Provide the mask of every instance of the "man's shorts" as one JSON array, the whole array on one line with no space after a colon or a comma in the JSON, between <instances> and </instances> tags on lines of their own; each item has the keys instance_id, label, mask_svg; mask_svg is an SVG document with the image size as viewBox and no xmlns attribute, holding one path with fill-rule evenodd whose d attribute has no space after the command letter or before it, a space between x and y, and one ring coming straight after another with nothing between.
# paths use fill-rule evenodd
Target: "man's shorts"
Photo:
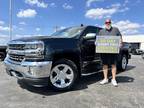
<instances>
[{"instance_id":1,"label":"man's shorts","mask_svg":"<svg viewBox=\"0 0 144 108\"><path fill-rule=\"evenodd\" d=\"M116 65L117 64L117 60L118 54L101 54L101 57L103 65L110 65L115 64Z\"/></svg>"}]
</instances>

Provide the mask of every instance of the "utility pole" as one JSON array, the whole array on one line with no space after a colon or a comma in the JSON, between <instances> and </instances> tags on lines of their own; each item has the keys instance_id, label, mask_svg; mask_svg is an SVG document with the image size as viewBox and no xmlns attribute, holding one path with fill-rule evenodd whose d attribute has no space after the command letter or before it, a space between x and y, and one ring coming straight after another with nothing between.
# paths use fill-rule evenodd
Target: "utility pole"
<instances>
[{"instance_id":1,"label":"utility pole","mask_svg":"<svg viewBox=\"0 0 144 108\"><path fill-rule=\"evenodd\" d=\"M57 26L54 27L54 32L57 32L59 29L59 27Z\"/></svg>"},{"instance_id":2,"label":"utility pole","mask_svg":"<svg viewBox=\"0 0 144 108\"><path fill-rule=\"evenodd\" d=\"M9 35L11 41L12 39L12 0L10 0L9 3Z\"/></svg>"}]
</instances>

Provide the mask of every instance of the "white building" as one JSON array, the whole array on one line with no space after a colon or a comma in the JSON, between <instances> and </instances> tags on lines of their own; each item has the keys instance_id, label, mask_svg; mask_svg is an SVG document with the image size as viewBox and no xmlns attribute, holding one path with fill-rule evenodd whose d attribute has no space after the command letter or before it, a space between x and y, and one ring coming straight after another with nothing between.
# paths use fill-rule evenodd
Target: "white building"
<instances>
[{"instance_id":1,"label":"white building","mask_svg":"<svg viewBox=\"0 0 144 108\"><path fill-rule=\"evenodd\" d=\"M123 36L123 41L126 42L137 45L139 48L138 49L144 50L144 35L129 35L127 36Z\"/></svg>"}]
</instances>

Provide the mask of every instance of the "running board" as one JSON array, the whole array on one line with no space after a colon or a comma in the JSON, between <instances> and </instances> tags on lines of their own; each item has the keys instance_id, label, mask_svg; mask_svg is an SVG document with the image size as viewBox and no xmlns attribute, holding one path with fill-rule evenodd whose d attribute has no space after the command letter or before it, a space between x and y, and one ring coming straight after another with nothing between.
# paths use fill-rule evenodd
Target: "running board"
<instances>
[{"instance_id":1,"label":"running board","mask_svg":"<svg viewBox=\"0 0 144 108\"><path fill-rule=\"evenodd\" d=\"M100 71L88 73L83 73L80 75L85 76L91 75L102 72L102 70L100 70Z\"/></svg>"},{"instance_id":2,"label":"running board","mask_svg":"<svg viewBox=\"0 0 144 108\"><path fill-rule=\"evenodd\" d=\"M87 76L92 75L98 73L103 72L103 70L99 70L99 71L88 73L83 73L80 75L84 76ZM110 70L112 68L107 69Z\"/></svg>"}]
</instances>

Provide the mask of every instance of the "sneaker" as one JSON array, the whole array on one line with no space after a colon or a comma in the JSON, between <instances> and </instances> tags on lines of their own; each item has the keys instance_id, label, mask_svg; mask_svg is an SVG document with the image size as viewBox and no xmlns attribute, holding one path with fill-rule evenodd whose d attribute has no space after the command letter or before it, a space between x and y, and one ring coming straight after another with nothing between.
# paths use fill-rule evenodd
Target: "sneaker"
<instances>
[{"instance_id":1,"label":"sneaker","mask_svg":"<svg viewBox=\"0 0 144 108\"><path fill-rule=\"evenodd\" d=\"M116 88L118 86L117 81L113 79L111 80L112 86L113 84Z\"/></svg>"},{"instance_id":2,"label":"sneaker","mask_svg":"<svg viewBox=\"0 0 144 108\"><path fill-rule=\"evenodd\" d=\"M108 79L104 79L99 83L102 85L106 84L107 82L108 84Z\"/></svg>"}]
</instances>

